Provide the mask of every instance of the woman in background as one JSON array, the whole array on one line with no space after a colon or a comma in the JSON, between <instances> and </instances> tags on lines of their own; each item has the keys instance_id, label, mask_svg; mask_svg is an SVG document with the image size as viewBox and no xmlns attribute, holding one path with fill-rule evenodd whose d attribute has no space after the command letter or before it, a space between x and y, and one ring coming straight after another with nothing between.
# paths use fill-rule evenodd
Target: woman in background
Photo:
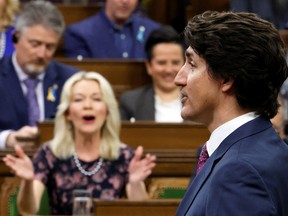
<instances>
[{"instance_id":1,"label":"woman in background","mask_svg":"<svg viewBox=\"0 0 288 216\"><path fill-rule=\"evenodd\" d=\"M14 29L13 24L14 21L19 10L19 1L17 0L0 0L0 59L4 56L8 56L12 54L14 50L14 47L12 37Z\"/></svg>"},{"instance_id":2,"label":"woman in background","mask_svg":"<svg viewBox=\"0 0 288 216\"><path fill-rule=\"evenodd\" d=\"M93 72L79 72L68 79L63 88L61 99L55 120L55 126L54 137L52 141L41 146L34 156L33 162L27 157L19 146L14 147L18 157L8 155L3 159L7 166L11 168L16 175L22 178L18 199L18 207L22 213L29 214L33 214L37 213L42 195L46 186L48 194L52 214L72 214L72 191L75 189L86 189L92 191L93 198L108 199L112 199L124 197L126 188L126 194L129 199L144 199L148 198L144 182L147 176L151 174L151 170L155 165L155 156L147 155L142 160L143 147L138 147L135 152L132 148L120 142L119 137L121 122L117 103L112 88L106 79L100 74Z\"/></svg>"}]
</instances>

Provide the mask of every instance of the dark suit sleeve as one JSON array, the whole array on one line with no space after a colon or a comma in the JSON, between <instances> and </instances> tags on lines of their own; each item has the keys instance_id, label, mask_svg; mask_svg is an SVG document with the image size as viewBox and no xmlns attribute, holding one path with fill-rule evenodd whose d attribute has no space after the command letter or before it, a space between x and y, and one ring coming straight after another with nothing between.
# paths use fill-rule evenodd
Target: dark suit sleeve
<instances>
[{"instance_id":1,"label":"dark suit sleeve","mask_svg":"<svg viewBox=\"0 0 288 216\"><path fill-rule=\"evenodd\" d=\"M257 171L247 163L238 161L224 165L218 170L216 175L210 180L212 181L207 201L207 215L212 216L245 216L273 216L279 215L279 212L277 213L271 196L267 190L267 186L261 178Z\"/></svg>"},{"instance_id":2,"label":"dark suit sleeve","mask_svg":"<svg viewBox=\"0 0 288 216\"><path fill-rule=\"evenodd\" d=\"M64 43L65 57L76 58L76 57L81 55L83 57L91 57L88 46L87 46L84 38L81 34L81 29L77 28L77 26L73 26L73 25L69 27L68 26L64 34Z\"/></svg>"},{"instance_id":3,"label":"dark suit sleeve","mask_svg":"<svg viewBox=\"0 0 288 216\"><path fill-rule=\"evenodd\" d=\"M121 95L119 101L119 106L121 118L121 120L130 120L131 117L134 117L132 116L131 115L132 112L130 106L131 108L131 104L129 103L130 99L129 101L129 95L126 93L125 93Z\"/></svg>"}]
</instances>

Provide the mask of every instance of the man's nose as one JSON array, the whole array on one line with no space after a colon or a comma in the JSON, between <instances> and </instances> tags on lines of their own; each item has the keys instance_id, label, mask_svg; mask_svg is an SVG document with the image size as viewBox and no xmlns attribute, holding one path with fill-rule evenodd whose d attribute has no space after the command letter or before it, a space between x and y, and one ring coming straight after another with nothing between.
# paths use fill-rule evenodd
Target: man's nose
<instances>
[{"instance_id":1,"label":"man's nose","mask_svg":"<svg viewBox=\"0 0 288 216\"><path fill-rule=\"evenodd\" d=\"M184 65L183 65L176 75L174 81L175 84L179 86L184 85L185 85L186 81L186 79L184 71Z\"/></svg>"},{"instance_id":2,"label":"man's nose","mask_svg":"<svg viewBox=\"0 0 288 216\"><path fill-rule=\"evenodd\" d=\"M44 45L42 45L38 47L37 52L37 56L43 58L46 56L47 50L46 46Z\"/></svg>"}]
</instances>

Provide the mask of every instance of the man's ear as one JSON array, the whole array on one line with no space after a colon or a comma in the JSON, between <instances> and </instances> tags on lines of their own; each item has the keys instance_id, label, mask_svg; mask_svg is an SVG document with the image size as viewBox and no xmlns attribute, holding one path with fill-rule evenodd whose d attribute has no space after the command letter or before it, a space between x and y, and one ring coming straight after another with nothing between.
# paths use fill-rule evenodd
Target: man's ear
<instances>
[{"instance_id":1,"label":"man's ear","mask_svg":"<svg viewBox=\"0 0 288 216\"><path fill-rule=\"evenodd\" d=\"M18 43L19 34L17 32L13 32L12 35L12 41L14 44Z\"/></svg>"},{"instance_id":2,"label":"man's ear","mask_svg":"<svg viewBox=\"0 0 288 216\"><path fill-rule=\"evenodd\" d=\"M226 78L222 80L222 90L223 92L227 92L227 91L231 90L234 82L234 80L230 78Z\"/></svg>"}]
</instances>

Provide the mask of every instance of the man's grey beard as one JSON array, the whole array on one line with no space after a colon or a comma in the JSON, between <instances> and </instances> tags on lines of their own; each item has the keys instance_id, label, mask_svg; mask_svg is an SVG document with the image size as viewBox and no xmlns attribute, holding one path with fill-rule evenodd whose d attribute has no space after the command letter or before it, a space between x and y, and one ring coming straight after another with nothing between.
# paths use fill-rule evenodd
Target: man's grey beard
<instances>
[{"instance_id":1,"label":"man's grey beard","mask_svg":"<svg viewBox=\"0 0 288 216\"><path fill-rule=\"evenodd\" d=\"M30 76L37 76L44 72L45 68L45 66L35 66L31 64L27 64L23 67L25 67L25 72Z\"/></svg>"}]
</instances>

